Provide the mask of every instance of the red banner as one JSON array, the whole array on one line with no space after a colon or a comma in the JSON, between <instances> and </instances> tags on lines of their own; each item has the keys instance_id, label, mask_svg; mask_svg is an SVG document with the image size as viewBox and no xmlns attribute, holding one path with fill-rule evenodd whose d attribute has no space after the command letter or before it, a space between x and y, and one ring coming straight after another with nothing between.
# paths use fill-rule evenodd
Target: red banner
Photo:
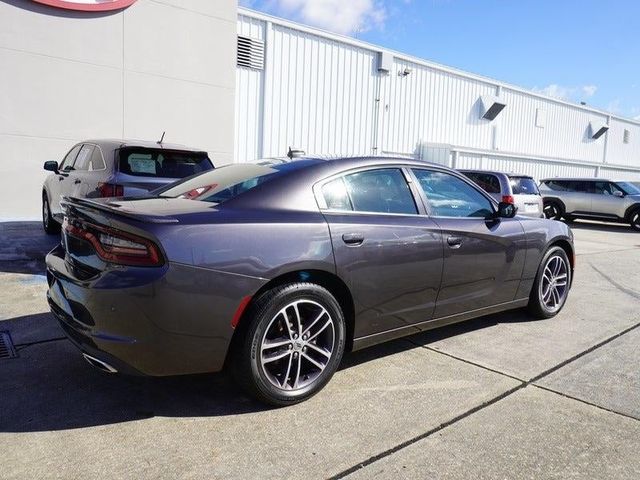
<instances>
[{"instance_id":1,"label":"red banner","mask_svg":"<svg viewBox=\"0 0 640 480\"><path fill-rule=\"evenodd\" d=\"M100 11L108 11L127 8L137 0L34 0L35 2L48 5L59 8L72 10L93 12Z\"/></svg>"}]
</instances>

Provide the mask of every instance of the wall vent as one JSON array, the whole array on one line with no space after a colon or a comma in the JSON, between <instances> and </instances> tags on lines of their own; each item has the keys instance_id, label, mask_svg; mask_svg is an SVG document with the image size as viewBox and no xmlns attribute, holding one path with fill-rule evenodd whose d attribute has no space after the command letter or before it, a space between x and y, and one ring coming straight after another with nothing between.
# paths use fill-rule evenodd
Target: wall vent
<instances>
[{"instance_id":1,"label":"wall vent","mask_svg":"<svg viewBox=\"0 0 640 480\"><path fill-rule=\"evenodd\" d=\"M500 98L490 95L485 95L480 97L481 108L480 113L480 117L487 120L491 121L495 119L506 106L506 102Z\"/></svg>"},{"instance_id":2,"label":"wall vent","mask_svg":"<svg viewBox=\"0 0 640 480\"><path fill-rule=\"evenodd\" d=\"M592 139L597 139L604 135L609 129L609 125L601 121L594 121L590 123L590 131Z\"/></svg>"},{"instance_id":3,"label":"wall vent","mask_svg":"<svg viewBox=\"0 0 640 480\"><path fill-rule=\"evenodd\" d=\"M237 66L250 68L258 70L264 70L264 42L260 40L244 36L237 36Z\"/></svg>"},{"instance_id":4,"label":"wall vent","mask_svg":"<svg viewBox=\"0 0 640 480\"><path fill-rule=\"evenodd\" d=\"M623 133L623 143L625 144L629 144L630 142L631 133L630 130L626 129L625 129Z\"/></svg>"}]
</instances>

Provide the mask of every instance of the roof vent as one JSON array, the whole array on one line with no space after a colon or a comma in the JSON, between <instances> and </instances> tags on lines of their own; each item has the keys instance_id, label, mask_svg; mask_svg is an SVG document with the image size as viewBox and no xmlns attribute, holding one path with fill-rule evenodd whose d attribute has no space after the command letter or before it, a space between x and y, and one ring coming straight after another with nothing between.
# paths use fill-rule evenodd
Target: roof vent
<instances>
[{"instance_id":1,"label":"roof vent","mask_svg":"<svg viewBox=\"0 0 640 480\"><path fill-rule=\"evenodd\" d=\"M605 123L601 121L597 121L593 122L590 122L590 126L591 136L592 139L597 139L599 138L606 133L609 128L609 126Z\"/></svg>"},{"instance_id":2,"label":"roof vent","mask_svg":"<svg viewBox=\"0 0 640 480\"><path fill-rule=\"evenodd\" d=\"M243 36L237 36L237 66L250 68L258 70L264 70L264 42L260 40Z\"/></svg>"},{"instance_id":3,"label":"roof vent","mask_svg":"<svg viewBox=\"0 0 640 480\"><path fill-rule=\"evenodd\" d=\"M501 99L497 97L490 95L480 96L481 106L481 113L480 111L481 118L491 121L495 119L506 106L506 103Z\"/></svg>"}]
</instances>

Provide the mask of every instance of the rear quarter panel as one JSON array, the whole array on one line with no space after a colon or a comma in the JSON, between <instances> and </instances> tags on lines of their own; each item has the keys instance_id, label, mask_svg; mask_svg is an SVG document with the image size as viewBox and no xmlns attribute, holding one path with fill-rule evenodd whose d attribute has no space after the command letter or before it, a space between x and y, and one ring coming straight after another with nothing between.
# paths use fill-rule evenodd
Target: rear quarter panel
<instances>
[{"instance_id":1,"label":"rear quarter panel","mask_svg":"<svg viewBox=\"0 0 640 480\"><path fill-rule=\"evenodd\" d=\"M564 223L555 220L539 219L523 217L520 220L526 234L527 241L525 265L523 270L522 279L518 292L517 298L524 298L528 297L532 287L541 261L545 253L551 245L559 241L564 241L569 243L574 254L573 234L568 226ZM570 261L573 262L573 255L570 255Z\"/></svg>"}]
</instances>

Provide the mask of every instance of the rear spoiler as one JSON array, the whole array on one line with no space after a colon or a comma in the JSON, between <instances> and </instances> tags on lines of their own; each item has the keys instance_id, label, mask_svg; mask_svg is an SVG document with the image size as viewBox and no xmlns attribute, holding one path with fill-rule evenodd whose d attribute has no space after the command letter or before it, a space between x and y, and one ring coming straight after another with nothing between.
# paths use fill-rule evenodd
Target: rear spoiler
<instances>
[{"instance_id":1,"label":"rear spoiler","mask_svg":"<svg viewBox=\"0 0 640 480\"><path fill-rule=\"evenodd\" d=\"M179 223L178 219L170 217L144 214L138 214L121 210L119 210L117 206L110 205L90 199L73 197L63 197L60 205L64 208L77 206L105 212L111 215L127 218L147 223L162 224Z\"/></svg>"}]
</instances>

